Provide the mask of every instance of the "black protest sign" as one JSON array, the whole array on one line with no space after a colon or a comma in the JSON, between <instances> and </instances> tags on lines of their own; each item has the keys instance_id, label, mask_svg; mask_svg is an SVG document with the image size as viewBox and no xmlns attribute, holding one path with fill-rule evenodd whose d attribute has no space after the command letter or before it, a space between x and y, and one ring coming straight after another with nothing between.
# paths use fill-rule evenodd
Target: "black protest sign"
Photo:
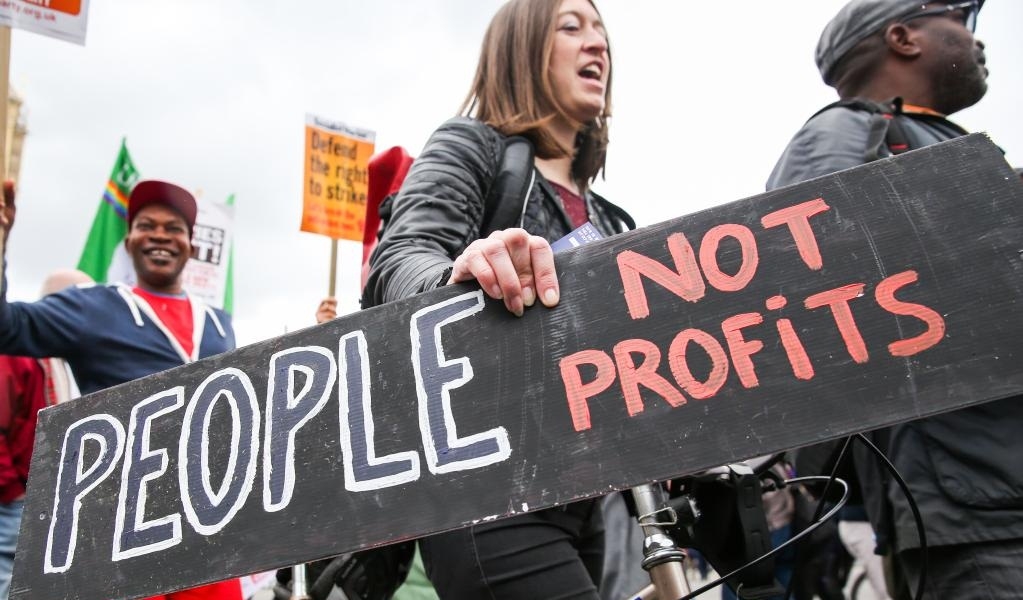
<instances>
[{"instance_id":1,"label":"black protest sign","mask_svg":"<svg viewBox=\"0 0 1023 600\"><path fill-rule=\"evenodd\" d=\"M1023 186L988 139L975 135L589 244L557 256L563 299L554 310L535 306L518 320L470 286L450 286L114 388L41 412L12 598L133 598L296 563L561 504L758 455L1023 392L1023 257Z\"/></svg>"}]
</instances>

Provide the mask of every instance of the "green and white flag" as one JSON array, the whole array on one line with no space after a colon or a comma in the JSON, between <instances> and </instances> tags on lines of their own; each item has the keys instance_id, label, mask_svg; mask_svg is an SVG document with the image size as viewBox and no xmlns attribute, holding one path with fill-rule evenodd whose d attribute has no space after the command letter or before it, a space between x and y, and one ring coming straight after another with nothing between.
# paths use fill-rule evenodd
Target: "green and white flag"
<instances>
[{"instance_id":1,"label":"green and white flag","mask_svg":"<svg viewBox=\"0 0 1023 600\"><path fill-rule=\"evenodd\" d=\"M77 267L98 282L104 283L109 281L108 276L115 252L122 244L127 232L127 215L128 197L133 186L139 179L139 174L128 152L125 140L122 139L121 147L103 194Z\"/></svg>"},{"instance_id":2,"label":"green and white flag","mask_svg":"<svg viewBox=\"0 0 1023 600\"><path fill-rule=\"evenodd\" d=\"M228 262L224 294L223 309L228 313L233 314L233 254L233 238L229 247ZM227 199L226 204L233 208L235 201L235 197L232 193Z\"/></svg>"}]
</instances>

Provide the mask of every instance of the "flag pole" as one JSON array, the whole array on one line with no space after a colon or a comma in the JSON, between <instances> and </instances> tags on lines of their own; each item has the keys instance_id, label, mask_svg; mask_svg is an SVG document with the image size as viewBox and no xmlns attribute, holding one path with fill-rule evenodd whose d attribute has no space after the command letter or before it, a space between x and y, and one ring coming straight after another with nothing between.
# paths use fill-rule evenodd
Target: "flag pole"
<instances>
[{"instance_id":1,"label":"flag pole","mask_svg":"<svg viewBox=\"0 0 1023 600\"><path fill-rule=\"evenodd\" d=\"M11 41L11 28L7 26L0 26L0 184L7 179L7 141L8 119L9 89L9 72ZM6 246L6 228L0 228L0 272L5 268L4 261ZM0 196L0 205L3 201Z\"/></svg>"},{"instance_id":2,"label":"flag pole","mask_svg":"<svg viewBox=\"0 0 1023 600\"><path fill-rule=\"evenodd\" d=\"M5 180L8 174L7 169L8 163L7 158L9 149L7 145L9 92L9 72L11 45L11 28L7 26L0 26L0 101L0 149L0 155L3 159L0 163L0 181Z\"/></svg>"},{"instance_id":3,"label":"flag pole","mask_svg":"<svg viewBox=\"0 0 1023 600\"><path fill-rule=\"evenodd\" d=\"M333 297L335 296L336 288L336 275L338 255L338 239L332 237L331 242L331 249L330 270L328 296Z\"/></svg>"}]
</instances>

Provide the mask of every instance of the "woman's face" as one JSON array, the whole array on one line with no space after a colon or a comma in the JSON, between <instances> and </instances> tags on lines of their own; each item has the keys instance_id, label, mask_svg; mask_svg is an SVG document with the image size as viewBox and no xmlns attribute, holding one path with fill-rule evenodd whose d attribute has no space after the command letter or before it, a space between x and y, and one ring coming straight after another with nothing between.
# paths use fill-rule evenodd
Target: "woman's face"
<instances>
[{"instance_id":1,"label":"woman's face","mask_svg":"<svg viewBox=\"0 0 1023 600\"><path fill-rule=\"evenodd\" d=\"M604 111L606 88L611 66L606 35L600 16L589 0L563 0L559 8L549 67L549 75L556 100L569 117L579 123L589 123Z\"/></svg>"}]
</instances>

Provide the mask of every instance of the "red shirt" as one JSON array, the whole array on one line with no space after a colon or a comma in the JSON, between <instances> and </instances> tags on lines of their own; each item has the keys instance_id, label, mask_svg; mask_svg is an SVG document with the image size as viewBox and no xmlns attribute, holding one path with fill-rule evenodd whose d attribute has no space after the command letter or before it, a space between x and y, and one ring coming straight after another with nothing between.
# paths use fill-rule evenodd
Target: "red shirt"
<instances>
[{"instance_id":1,"label":"red shirt","mask_svg":"<svg viewBox=\"0 0 1023 600\"><path fill-rule=\"evenodd\" d=\"M148 303L165 327L170 331L186 353L191 357L194 346L193 339L194 324L191 304L187 296L170 296L146 291L137 287L132 290ZM241 588L238 578L225 581L211 584L166 595L152 597L146 600L241 600Z\"/></svg>"},{"instance_id":2,"label":"red shirt","mask_svg":"<svg viewBox=\"0 0 1023 600\"><path fill-rule=\"evenodd\" d=\"M241 600L241 582L237 579L229 580L210 584L196 588L148 598L145 600Z\"/></svg>"},{"instance_id":3,"label":"red shirt","mask_svg":"<svg viewBox=\"0 0 1023 600\"><path fill-rule=\"evenodd\" d=\"M581 196L562 186L553 182L549 182L558 194L561 199L563 207L570 219L573 229L577 228L589 221L588 217L585 199Z\"/></svg>"},{"instance_id":4,"label":"red shirt","mask_svg":"<svg viewBox=\"0 0 1023 600\"><path fill-rule=\"evenodd\" d=\"M187 355L191 356L194 348L193 335L194 327L192 309L187 295L175 296L153 293L136 287L132 290L148 303L163 324L173 335Z\"/></svg>"},{"instance_id":5,"label":"red shirt","mask_svg":"<svg viewBox=\"0 0 1023 600\"><path fill-rule=\"evenodd\" d=\"M24 494L33 446L37 412L46 406L44 372L35 358L1 355L0 360L0 503L9 503Z\"/></svg>"}]
</instances>

